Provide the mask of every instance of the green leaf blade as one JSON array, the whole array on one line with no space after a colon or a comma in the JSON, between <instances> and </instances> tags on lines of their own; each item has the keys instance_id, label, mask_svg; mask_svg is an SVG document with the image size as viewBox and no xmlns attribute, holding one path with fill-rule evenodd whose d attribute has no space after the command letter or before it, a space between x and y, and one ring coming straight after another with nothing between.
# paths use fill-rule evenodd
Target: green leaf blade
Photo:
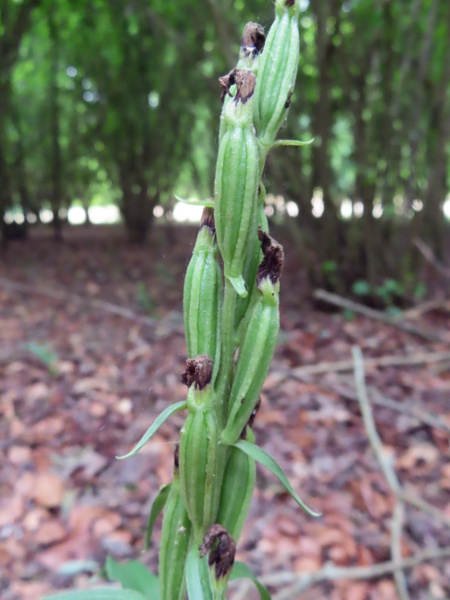
<instances>
[{"instance_id":1,"label":"green leaf blade","mask_svg":"<svg viewBox=\"0 0 450 600\"><path fill-rule=\"evenodd\" d=\"M152 505L148 520L145 541L145 550L148 550L150 546L151 537L154 526L156 521L158 517L162 511L166 503L168 495L172 486L172 483L161 486L161 487Z\"/></svg>"},{"instance_id":2,"label":"green leaf blade","mask_svg":"<svg viewBox=\"0 0 450 600\"><path fill-rule=\"evenodd\" d=\"M235 561L232 572L229 580L235 580L243 578L247 578L251 580L255 585L259 592L260 596L260 600L271 600L271 596L269 592L265 586L258 581L252 571L245 563L239 561Z\"/></svg>"},{"instance_id":3,"label":"green leaf blade","mask_svg":"<svg viewBox=\"0 0 450 600\"><path fill-rule=\"evenodd\" d=\"M233 445L238 448L267 468L276 476L288 492L301 508L311 516L320 517L321 513L312 510L301 500L294 490L282 468L278 464L268 453L254 444L245 440L240 440Z\"/></svg>"},{"instance_id":4,"label":"green leaf blade","mask_svg":"<svg viewBox=\"0 0 450 600\"><path fill-rule=\"evenodd\" d=\"M273 143L272 148L275 148L283 146L291 146L300 147L309 145L313 143L315 138L310 138L312 139L304 141L298 140L281 139L276 141Z\"/></svg>"},{"instance_id":5,"label":"green leaf blade","mask_svg":"<svg viewBox=\"0 0 450 600\"><path fill-rule=\"evenodd\" d=\"M143 595L143 597L149 600L159 600L159 584L158 577L149 571L143 564L136 560L132 560L122 564L115 561L108 556L106 560L105 567L107 575L110 580L120 582L126 591L133 590Z\"/></svg>"},{"instance_id":6,"label":"green leaf blade","mask_svg":"<svg viewBox=\"0 0 450 600\"><path fill-rule=\"evenodd\" d=\"M148 429L139 441L134 447L131 451L124 455L116 456L116 459L121 460L128 458L135 455L151 438L155 434L165 421L177 411L186 409L187 405L186 401L182 401L171 405L162 412Z\"/></svg>"},{"instance_id":7,"label":"green leaf blade","mask_svg":"<svg viewBox=\"0 0 450 600\"><path fill-rule=\"evenodd\" d=\"M208 565L206 557L202 559L200 558L198 548L196 544L194 544L189 552L186 564L186 581L189 600L214 600Z\"/></svg>"}]
</instances>

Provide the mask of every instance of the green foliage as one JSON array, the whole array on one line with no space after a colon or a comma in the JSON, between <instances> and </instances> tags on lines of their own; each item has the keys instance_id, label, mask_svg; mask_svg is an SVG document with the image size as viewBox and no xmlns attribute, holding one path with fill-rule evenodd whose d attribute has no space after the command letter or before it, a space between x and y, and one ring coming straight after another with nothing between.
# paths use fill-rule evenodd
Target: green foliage
<instances>
[{"instance_id":1,"label":"green foliage","mask_svg":"<svg viewBox=\"0 0 450 600\"><path fill-rule=\"evenodd\" d=\"M172 484L170 483L161 487L157 495L152 504L151 510L149 515L146 532L145 541L145 549L149 549L151 542L151 538L154 526L156 521L158 517L161 513L166 503Z\"/></svg>"},{"instance_id":2,"label":"green foliage","mask_svg":"<svg viewBox=\"0 0 450 600\"><path fill-rule=\"evenodd\" d=\"M371 287L369 283L365 280L358 280L353 283L352 287L352 291L355 295L363 297L368 296L371 294Z\"/></svg>"},{"instance_id":3,"label":"green foliage","mask_svg":"<svg viewBox=\"0 0 450 600\"><path fill-rule=\"evenodd\" d=\"M234 580L243 578L247 578L252 580L258 590L260 596L260 600L271 600L270 594L266 587L257 580L254 575L252 571L245 563L239 561L235 561L232 572L229 580Z\"/></svg>"},{"instance_id":4,"label":"green foliage","mask_svg":"<svg viewBox=\"0 0 450 600\"><path fill-rule=\"evenodd\" d=\"M128 458L136 454L151 438L158 430L161 426L171 415L180 410L186 409L187 405L186 401L183 401L173 404L168 407L161 413L135 446L134 446L132 450L126 454L122 456L115 457L120 460Z\"/></svg>"},{"instance_id":5,"label":"green foliage","mask_svg":"<svg viewBox=\"0 0 450 600\"><path fill-rule=\"evenodd\" d=\"M154 304L149 295L145 282L139 281L136 285L136 297L139 307L147 313L151 315L154 310Z\"/></svg>"},{"instance_id":6,"label":"green foliage","mask_svg":"<svg viewBox=\"0 0 450 600\"><path fill-rule=\"evenodd\" d=\"M138 561L131 561L121 564L114 561L109 555L106 560L105 567L108 578L112 581L117 581L121 583L122 587L126 590L133 590L140 593L145 598L155 600L159 600L159 585L158 578L153 574L142 564Z\"/></svg>"},{"instance_id":7,"label":"green foliage","mask_svg":"<svg viewBox=\"0 0 450 600\"><path fill-rule=\"evenodd\" d=\"M26 348L29 353L36 357L46 366L48 370L51 375L56 376L58 372L56 363L59 359L58 354L53 351L47 344L43 344L34 342L29 342L26 344Z\"/></svg>"},{"instance_id":8,"label":"green foliage","mask_svg":"<svg viewBox=\"0 0 450 600\"><path fill-rule=\"evenodd\" d=\"M189 553L186 565L186 578L188 595L190 599L201 600L214 600L213 591L206 557L200 558L198 546L194 544Z\"/></svg>"},{"instance_id":9,"label":"green foliage","mask_svg":"<svg viewBox=\"0 0 450 600\"><path fill-rule=\"evenodd\" d=\"M241 439L233 445L238 448L252 458L257 461L271 471L278 479L298 505L310 515L317 517L322 515L318 513L310 509L299 497L294 491L283 470L273 458L265 451L254 444L245 440Z\"/></svg>"}]
</instances>

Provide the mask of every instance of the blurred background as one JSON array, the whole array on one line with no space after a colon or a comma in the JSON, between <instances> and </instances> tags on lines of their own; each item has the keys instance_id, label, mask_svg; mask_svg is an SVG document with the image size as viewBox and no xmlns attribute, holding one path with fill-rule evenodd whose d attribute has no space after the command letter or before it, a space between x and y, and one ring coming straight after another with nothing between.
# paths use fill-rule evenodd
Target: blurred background
<instances>
[{"instance_id":1,"label":"blurred background","mask_svg":"<svg viewBox=\"0 0 450 600\"><path fill-rule=\"evenodd\" d=\"M67 224L122 222L130 239L143 242L158 223L198 218L198 212L176 202L174 195L199 199L211 196L220 108L217 78L235 65L242 26L250 19L269 25L272 18L272 3L259 0L228 2L87 1L5 0L1 2L0 57L0 165L3 238L26 234L40 223L49 224L58 238ZM443 259L450 212L449 187L450 83L450 7L445 0L386 1L376 0L304 2L300 19L302 47L299 74L288 123L289 137L315 141L310 147L273 151L267 169L268 215L289 221L311 281L348 291L357 280L365 281L368 294L388 279L395 281L398 295L420 293L416 237L428 244L438 259Z\"/></svg>"},{"instance_id":2,"label":"blurred background","mask_svg":"<svg viewBox=\"0 0 450 600\"><path fill-rule=\"evenodd\" d=\"M91 585L107 554L121 559L139 553L150 502L160 484L170 480L173 444L182 421L176 416L152 447L130 465L113 460L138 437L166 404L185 396L178 378L186 358L182 322L182 282L202 209L177 199L202 200L212 195L221 102L218 78L235 66L243 27L250 19L270 28L274 6L267 0L0 0L0 371L2 460L0 518L0 592L5 600L34 600L51 589ZM286 246L286 264L282 286L282 333L256 428L258 441L278 457L309 502L326 514L319 523L300 515L267 474L262 475L240 551L276 591L296 582L273 574L315 572L331 561L339 566L369 566L390 559L390 525L395 499L383 477L365 433L351 376L351 347L357 343L368 357L367 378L377 402L376 417L382 441L403 482L436 506L440 515L408 513L402 539L404 556L450 544L449 396L450 60L450 5L448 0L301 0L299 74L283 138L315 141L302 148L277 148L269 154L265 177L268 216L275 236ZM320 584L300 597L391 600L400 596L391 572L374 579ZM442 560L407 571L410 598L449 598L450 571ZM158 543L143 559L156 571Z\"/></svg>"}]
</instances>

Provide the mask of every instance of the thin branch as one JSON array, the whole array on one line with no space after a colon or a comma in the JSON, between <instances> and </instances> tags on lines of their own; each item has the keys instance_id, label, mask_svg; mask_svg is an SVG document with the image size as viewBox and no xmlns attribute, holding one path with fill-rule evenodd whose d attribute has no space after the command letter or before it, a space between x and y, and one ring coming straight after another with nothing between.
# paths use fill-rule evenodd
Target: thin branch
<instances>
[{"instance_id":1,"label":"thin branch","mask_svg":"<svg viewBox=\"0 0 450 600\"><path fill-rule=\"evenodd\" d=\"M376 388L369 386L367 387L371 403L373 404L387 408L411 417L431 427L443 430L450 434L450 426L440 416L432 414L423 407L413 404L409 402L405 403L398 402L381 394ZM351 389L344 386L334 385L325 386L322 381L319 387L337 393L345 399L353 401L358 401L356 393ZM310 381L309 378L300 379L298 380Z\"/></svg>"},{"instance_id":2,"label":"thin branch","mask_svg":"<svg viewBox=\"0 0 450 600\"><path fill-rule=\"evenodd\" d=\"M426 313L440 310L450 312L450 300L447 298L439 298L426 301L411 308L403 312L403 317L409 319L415 319L420 317Z\"/></svg>"},{"instance_id":3,"label":"thin branch","mask_svg":"<svg viewBox=\"0 0 450 600\"><path fill-rule=\"evenodd\" d=\"M353 347L354 371L356 391L362 415L363 420L370 443L384 475L393 494L397 497L402 489L399 481L390 461L384 453L382 443L375 425L371 406L368 397L365 382L364 364L362 353L359 347Z\"/></svg>"},{"instance_id":4,"label":"thin branch","mask_svg":"<svg viewBox=\"0 0 450 600\"><path fill-rule=\"evenodd\" d=\"M450 361L450 352L436 352L432 353L419 353L407 356L392 356L390 355L366 359L365 364L366 370L375 368L388 367L409 366L427 364ZM353 360L342 360L344 361L324 362L295 368L287 371L280 376L280 380L284 380L290 378L301 378L306 376L326 374L332 372L347 372L353 370Z\"/></svg>"},{"instance_id":5,"label":"thin branch","mask_svg":"<svg viewBox=\"0 0 450 600\"><path fill-rule=\"evenodd\" d=\"M274 596L272 600L297 600L300 593L304 591L311 586L318 583L345 579L348 580L366 580L378 578L388 574L392 574L399 570L404 570L411 569L424 562L450 557L450 547L445 547L440 549L434 549L426 550L403 560L399 563L395 563L393 560L368 566L346 567L338 567L331 563L325 565L323 568L311 573L304 573L299 576L292 574L293 585ZM285 573L264 576L259 579L266 585L279 585L285 583L289 583L289 574Z\"/></svg>"},{"instance_id":6,"label":"thin branch","mask_svg":"<svg viewBox=\"0 0 450 600\"><path fill-rule=\"evenodd\" d=\"M424 242L419 238L414 238L413 242L415 246L419 251L428 263L432 265L441 275L447 279L450 279L450 268L445 265L438 260L435 256L433 250Z\"/></svg>"},{"instance_id":7,"label":"thin branch","mask_svg":"<svg viewBox=\"0 0 450 600\"><path fill-rule=\"evenodd\" d=\"M395 328L429 341L443 341L440 336L432 332L426 331L413 325L374 309L370 308L358 303L322 289L314 290L313 296L317 299L339 307L351 310L373 320L378 321Z\"/></svg>"},{"instance_id":8,"label":"thin branch","mask_svg":"<svg viewBox=\"0 0 450 600\"><path fill-rule=\"evenodd\" d=\"M391 550L391 556L393 561L396 565L400 565L402 560L401 544L405 514L405 504L399 500L396 503L393 514L391 525L391 542L390 546ZM399 597L400 600L411 600L408 590L406 578L402 568L394 571L394 577Z\"/></svg>"},{"instance_id":9,"label":"thin branch","mask_svg":"<svg viewBox=\"0 0 450 600\"><path fill-rule=\"evenodd\" d=\"M448 517L441 511L426 501L403 489L399 481L392 465L383 451L383 446L374 422L371 406L368 397L365 383L364 362L362 353L360 348L356 346L352 349L354 364L354 371L356 391L360 406L362 416L370 444L374 452L390 488L392 492L398 500L402 501L422 511L431 516L440 522L450 526L450 517Z\"/></svg>"}]
</instances>

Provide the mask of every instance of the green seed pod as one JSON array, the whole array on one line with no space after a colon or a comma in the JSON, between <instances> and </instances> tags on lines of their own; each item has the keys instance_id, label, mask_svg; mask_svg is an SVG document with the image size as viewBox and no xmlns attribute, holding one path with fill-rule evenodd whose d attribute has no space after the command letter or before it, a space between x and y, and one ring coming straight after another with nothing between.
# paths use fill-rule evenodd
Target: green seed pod
<instances>
[{"instance_id":1,"label":"green seed pod","mask_svg":"<svg viewBox=\"0 0 450 600\"><path fill-rule=\"evenodd\" d=\"M159 579L161 600L185 600L186 586L183 566L185 562L189 548L191 525L180 490L178 466L178 446L175 455L175 465L173 482L169 493L164 511L159 558Z\"/></svg>"},{"instance_id":2,"label":"green seed pod","mask_svg":"<svg viewBox=\"0 0 450 600\"><path fill-rule=\"evenodd\" d=\"M294 87L298 68L300 45L298 25L299 7L299 0L276 0L275 10L276 14L275 19L269 31L264 49L259 59L257 86L255 90L254 120L259 140L262 146L264 155L269 150L282 124L286 117Z\"/></svg>"},{"instance_id":3,"label":"green seed pod","mask_svg":"<svg viewBox=\"0 0 450 600\"><path fill-rule=\"evenodd\" d=\"M238 541L249 509L255 486L256 473L255 460L253 459L236 447L232 447L228 459L223 479L218 515L216 521L228 531L236 542ZM246 439L251 442L255 441L254 435L252 430L248 427Z\"/></svg>"},{"instance_id":4,"label":"green seed pod","mask_svg":"<svg viewBox=\"0 0 450 600\"><path fill-rule=\"evenodd\" d=\"M194 367L188 364L188 369L181 379L190 386L187 398L188 410L188 415L180 433L179 467L180 477L180 485L186 508L193 526L195 538L197 542L215 518L217 512L219 496L216 487L220 484L220 480L217 476L217 448L219 440L218 425L214 407L214 394L213 387L210 383L212 372L212 362L209 357L199 356L190 363L196 363Z\"/></svg>"},{"instance_id":5,"label":"green seed pod","mask_svg":"<svg viewBox=\"0 0 450 600\"><path fill-rule=\"evenodd\" d=\"M224 116L227 128L219 147L215 181L215 219L218 244L224 263L225 276L230 280L239 295L245 296L247 292L242 274L251 232L257 225L256 215L259 172L258 159L258 147L252 120L253 110L252 106L255 78L251 71L239 71L236 79L238 88L235 98L228 104Z\"/></svg>"},{"instance_id":6,"label":"green seed pod","mask_svg":"<svg viewBox=\"0 0 450 600\"><path fill-rule=\"evenodd\" d=\"M236 72L239 70L250 70L257 74L258 57L264 46L265 38L264 31L261 25L252 22L248 22L244 29L240 47L239 58L236 68L225 76L218 79L222 88L222 98L223 102L222 111L220 118L219 143L222 139L226 129L225 121L224 117L228 104L236 94Z\"/></svg>"},{"instance_id":7,"label":"green seed pod","mask_svg":"<svg viewBox=\"0 0 450 600\"><path fill-rule=\"evenodd\" d=\"M258 270L257 281L259 296L256 302L252 308L244 339L240 349L230 394L228 420L220 438L227 444L234 444L240 436L253 411L265 379L273 356L279 328L279 278L283 261L283 248L267 234L260 230L259 234L264 255L264 259Z\"/></svg>"},{"instance_id":8,"label":"green seed pod","mask_svg":"<svg viewBox=\"0 0 450 600\"><path fill-rule=\"evenodd\" d=\"M218 257L213 214L212 209L204 208L201 225L197 238L192 257L187 269L184 286L183 307L187 349L189 358L193 358L200 354L206 354L212 357L218 369L220 361L220 314L222 295L222 277Z\"/></svg>"}]
</instances>

